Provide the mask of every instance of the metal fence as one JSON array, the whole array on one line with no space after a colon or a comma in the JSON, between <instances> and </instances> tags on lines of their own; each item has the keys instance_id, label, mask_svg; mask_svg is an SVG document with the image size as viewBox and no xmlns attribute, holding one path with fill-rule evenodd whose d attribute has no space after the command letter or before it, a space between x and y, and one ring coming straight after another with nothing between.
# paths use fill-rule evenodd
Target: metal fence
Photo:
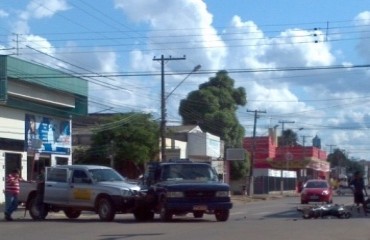
<instances>
[{"instance_id":1,"label":"metal fence","mask_svg":"<svg viewBox=\"0 0 370 240\"><path fill-rule=\"evenodd\" d=\"M296 188L296 178L285 178L281 179L280 177L260 176L254 178L254 194L267 194L271 192L282 191L280 190L287 191L294 191ZM281 182L283 179L283 189L281 189Z\"/></svg>"}]
</instances>

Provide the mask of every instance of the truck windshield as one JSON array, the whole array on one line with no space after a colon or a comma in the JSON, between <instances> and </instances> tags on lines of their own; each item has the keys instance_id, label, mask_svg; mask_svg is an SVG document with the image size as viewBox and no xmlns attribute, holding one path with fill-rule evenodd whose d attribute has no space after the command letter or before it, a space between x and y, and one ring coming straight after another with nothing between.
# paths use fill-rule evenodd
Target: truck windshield
<instances>
[{"instance_id":1,"label":"truck windshield","mask_svg":"<svg viewBox=\"0 0 370 240\"><path fill-rule=\"evenodd\" d=\"M165 181L191 180L200 181L217 181L218 179L216 172L215 172L211 166L204 164L171 164L164 166L161 178Z\"/></svg>"},{"instance_id":2,"label":"truck windshield","mask_svg":"<svg viewBox=\"0 0 370 240\"><path fill-rule=\"evenodd\" d=\"M90 169L89 172L94 180L98 182L109 181L125 181L125 178L123 177L117 172L111 169Z\"/></svg>"}]
</instances>

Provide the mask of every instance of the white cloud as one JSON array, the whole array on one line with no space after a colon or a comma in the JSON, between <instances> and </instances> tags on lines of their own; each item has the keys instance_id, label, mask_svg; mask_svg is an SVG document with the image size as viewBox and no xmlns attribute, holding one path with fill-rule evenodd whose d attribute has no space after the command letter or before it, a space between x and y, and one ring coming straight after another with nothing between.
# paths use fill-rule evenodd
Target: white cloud
<instances>
[{"instance_id":1,"label":"white cloud","mask_svg":"<svg viewBox=\"0 0 370 240\"><path fill-rule=\"evenodd\" d=\"M370 50L369 46L370 30L370 11L366 11L359 14L355 17L355 24L360 32L360 36L359 41L356 47L357 50L360 56L362 56L366 62L370 62Z\"/></svg>"},{"instance_id":2,"label":"white cloud","mask_svg":"<svg viewBox=\"0 0 370 240\"><path fill-rule=\"evenodd\" d=\"M364 126L370 122L370 118L367 114L370 110L368 95L370 71L356 68L307 71L258 71L262 69L279 69L284 68L341 65L348 67L359 63L347 58L348 52L355 52L338 46L345 36L339 30L331 29L328 40L324 30L306 30L302 28L282 28L274 33L241 15L235 15L229 19L229 26L222 30L216 29L213 15L202 0L114 0L115 6L121 18L117 23L128 26L135 31L127 31L135 45L128 51L116 51L113 47L108 49L103 47L87 49L75 42L60 43L56 51L47 38L32 33L34 24L44 21L51 21L56 14L69 10L79 10L70 8L65 0L53 0L49 1L33 0L22 12L14 23L12 31L18 33L27 44L48 54L95 72L160 72L160 63L152 58L163 56L181 57L186 54L186 60L166 62L165 72L190 71L197 65L202 64L202 70L223 70L248 69L257 71L240 73L229 73L235 81L235 87L246 87L248 105L237 113L245 113L246 108L251 109L267 110L266 119L276 121L288 118L296 121L295 127L311 126L310 135L318 134L324 142L341 146L355 140L357 144L368 140L362 131L333 130L328 127ZM96 102L94 111L106 109L111 105L120 111L139 110L158 114L160 109L160 76L127 76L123 75L118 77L100 78L94 79L120 88L110 89L94 84L91 85L91 99ZM179 100L215 74L199 75L194 74L181 85L167 102L168 117L172 119L178 117ZM369 35L370 11L358 13L354 20L359 35L352 42L357 41L357 54L361 56L366 64L370 60ZM170 92L176 85L184 79L185 75L166 75L166 92ZM41 55L34 58L45 63L51 62L56 65L56 60ZM82 72L65 63L60 66ZM5 13L0 12L0 17L5 17ZM93 53L91 49L100 50ZM68 46L74 46L72 51Z\"/></svg>"},{"instance_id":3,"label":"white cloud","mask_svg":"<svg viewBox=\"0 0 370 240\"><path fill-rule=\"evenodd\" d=\"M31 0L24 10L19 13L18 18L13 24L13 32L20 34L30 34L29 20L34 19L40 19L48 17L50 18L57 13L61 11L65 11L69 9L66 0L50 0L46 1L42 0Z\"/></svg>"},{"instance_id":4,"label":"white cloud","mask_svg":"<svg viewBox=\"0 0 370 240\"><path fill-rule=\"evenodd\" d=\"M158 0L154 1L116 0L116 7L122 10L127 17L133 21L140 23L147 23L150 29L147 34L150 40L147 44L150 49L160 49L161 53L167 56L171 55L175 57L186 55L187 59L184 63L178 64L174 63L167 67L171 67L182 66L182 71L184 64L190 69L202 62L202 67L211 68L219 68L224 66L224 59L227 53L223 42L212 25L213 16L207 10L205 3L202 1L194 0L180 1ZM171 31L162 31L166 29L174 29Z\"/></svg>"},{"instance_id":5,"label":"white cloud","mask_svg":"<svg viewBox=\"0 0 370 240\"><path fill-rule=\"evenodd\" d=\"M9 13L4 10L0 9L0 18L4 18L9 16Z\"/></svg>"},{"instance_id":6,"label":"white cloud","mask_svg":"<svg viewBox=\"0 0 370 240\"><path fill-rule=\"evenodd\" d=\"M61 11L64 11L69 9L68 5L66 0L47 0L49 1L41 0L32 0L28 5L26 10L28 18L34 18L38 19L48 17L50 17Z\"/></svg>"}]
</instances>

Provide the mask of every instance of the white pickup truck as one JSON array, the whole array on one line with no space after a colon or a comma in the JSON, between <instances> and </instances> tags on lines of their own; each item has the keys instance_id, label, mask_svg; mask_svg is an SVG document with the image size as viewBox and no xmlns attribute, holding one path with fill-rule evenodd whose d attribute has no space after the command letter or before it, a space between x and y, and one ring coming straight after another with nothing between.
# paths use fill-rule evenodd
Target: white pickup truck
<instances>
[{"instance_id":1,"label":"white pickup truck","mask_svg":"<svg viewBox=\"0 0 370 240\"><path fill-rule=\"evenodd\" d=\"M92 211L97 213L102 221L112 221L117 213L135 213L136 199L141 197L140 187L129 182L113 169L108 167L92 165L64 165L45 168L45 181L42 186L43 194L37 188L37 182L21 182L19 199L26 207L33 219L44 219L50 211L56 212L63 211L68 218L73 219L78 218L82 211Z\"/></svg>"}]
</instances>

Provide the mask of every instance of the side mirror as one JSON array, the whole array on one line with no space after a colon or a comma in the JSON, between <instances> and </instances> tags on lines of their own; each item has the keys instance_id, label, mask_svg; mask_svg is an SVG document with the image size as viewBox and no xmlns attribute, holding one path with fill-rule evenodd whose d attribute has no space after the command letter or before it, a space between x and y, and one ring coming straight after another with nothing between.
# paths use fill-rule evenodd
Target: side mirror
<instances>
[{"instance_id":1,"label":"side mirror","mask_svg":"<svg viewBox=\"0 0 370 240\"><path fill-rule=\"evenodd\" d=\"M218 179L221 183L223 180L223 174L218 174Z\"/></svg>"}]
</instances>

